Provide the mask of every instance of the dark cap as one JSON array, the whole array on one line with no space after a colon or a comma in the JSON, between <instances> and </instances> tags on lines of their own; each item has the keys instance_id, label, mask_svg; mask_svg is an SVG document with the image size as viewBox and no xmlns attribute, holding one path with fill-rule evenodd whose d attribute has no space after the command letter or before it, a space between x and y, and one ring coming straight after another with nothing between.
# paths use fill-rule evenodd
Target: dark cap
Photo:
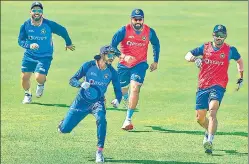
<instances>
[{"instance_id":1,"label":"dark cap","mask_svg":"<svg viewBox=\"0 0 249 164\"><path fill-rule=\"evenodd\" d=\"M219 24L215 26L213 30L213 33L221 32L226 34L227 32L226 27L223 25Z\"/></svg>"},{"instance_id":2,"label":"dark cap","mask_svg":"<svg viewBox=\"0 0 249 164\"><path fill-rule=\"evenodd\" d=\"M111 53L115 53L115 49L113 48L109 45L106 45L100 48L100 54L106 54Z\"/></svg>"},{"instance_id":3,"label":"dark cap","mask_svg":"<svg viewBox=\"0 0 249 164\"><path fill-rule=\"evenodd\" d=\"M131 14L131 18L137 17L140 18L144 18L144 13L142 9L134 9Z\"/></svg>"},{"instance_id":4,"label":"dark cap","mask_svg":"<svg viewBox=\"0 0 249 164\"><path fill-rule=\"evenodd\" d=\"M32 9L35 7L40 7L43 11L43 6L40 2L36 1L37 2L33 2L31 6L31 10Z\"/></svg>"}]
</instances>

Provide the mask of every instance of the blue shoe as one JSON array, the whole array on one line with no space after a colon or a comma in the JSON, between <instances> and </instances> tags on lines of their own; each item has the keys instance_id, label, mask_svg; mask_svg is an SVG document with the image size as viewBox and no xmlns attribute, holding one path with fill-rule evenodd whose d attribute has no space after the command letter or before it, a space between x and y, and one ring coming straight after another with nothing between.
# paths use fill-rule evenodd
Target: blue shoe
<instances>
[{"instance_id":1,"label":"blue shoe","mask_svg":"<svg viewBox=\"0 0 249 164\"><path fill-rule=\"evenodd\" d=\"M205 153L210 154L212 154L212 146L213 148L212 143L213 142L207 141L203 144L205 151Z\"/></svg>"},{"instance_id":2,"label":"blue shoe","mask_svg":"<svg viewBox=\"0 0 249 164\"><path fill-rule=\"evenodd\" d=\"M96 163L104 163L104 159L103 152L102 151L98 151L97 149L96 154Z\"/></svg>"}]
</instances>

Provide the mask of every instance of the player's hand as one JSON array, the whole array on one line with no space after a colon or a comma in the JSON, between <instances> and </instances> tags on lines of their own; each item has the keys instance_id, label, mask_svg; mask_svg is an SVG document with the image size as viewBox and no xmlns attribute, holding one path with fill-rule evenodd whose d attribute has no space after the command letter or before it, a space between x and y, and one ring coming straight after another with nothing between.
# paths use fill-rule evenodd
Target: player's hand
<instances>
[{"instance_id":1,"label":"player's hand","mask_svg":"<svg viewBox=\"0 0 249 164\"><path fill-rule=\"evenodd\" d=\"M238 79L236 85L237 83L237 87L236 90L238 91L242 86L243 82L243 78L240 78Z\"/></svg>"},{"instance_id":2,"label":"player's hand","mask_svg":"<svg viewBox=\"0 0 249 164\"><path fill-rule=\"evenodd\" d=\"M89 88L90 87L90 83L88 82L84 82L81 84L81 88L85 89L85 90Z\"/></svg>"},{"instance_id":3,"label":"player's hand","mask_svg":"<svg viewBox=\"0 0 249 164\"><path fill-rule=\"evenodd\" d=\"M31 44L30 45L30 49L35 50L39 49L39 45L37 43L33 43Z\"/></svg>"},{"instance_id":4,"label":"player's hand","mask_svg":"<svg viewBox=\"0 0 249 164\"><path fill-rule=\"evenodd\" d=\"M72 45L68 46L65 47L65 50L70 49L72 51L76 50L75 49L75 47L72 43Z\"/></svg>"},{"instance_id":5,"label":"player's hand","mask_svg":"<svg viewBox=\"0 0 249 164\"><path fill-rule=\"evenodd\" d=\"M154 62L150 65L150 72L151 72L157 69L157 67L158 63Z\"/></svg>"},{"instance_id":6,"label":"player's hand","mask_svg":"<svg viewBox=\"0 0 249 164\"><path fill-rule=\"evenodd\" d=\"M119 104L118 100L116 99L115 99L110 103L112 104L114 108L118 108Z\"/></svg>"},{"instance_id":7,"label":"player's hand","mask_svg":"<svg viewBox=\"0 0 249 164\"><path fill-rule=\"evenodd\" d=\"M194 61L197 67L200 68L202 65L202 59L200 58L196 58Z\"/></svg>"},{"instance_id":8,"label":"player's hand","mask_svg":"<svg viewBox=\"0 0 249 164\"><path fill-rule=\"evenodd\" d=\"M127 61L125 62L130 63L134 61L135 59L135 57L129 55L125 55L123 59L125 60L123 61Z\"/></svg>"}]
</instances>

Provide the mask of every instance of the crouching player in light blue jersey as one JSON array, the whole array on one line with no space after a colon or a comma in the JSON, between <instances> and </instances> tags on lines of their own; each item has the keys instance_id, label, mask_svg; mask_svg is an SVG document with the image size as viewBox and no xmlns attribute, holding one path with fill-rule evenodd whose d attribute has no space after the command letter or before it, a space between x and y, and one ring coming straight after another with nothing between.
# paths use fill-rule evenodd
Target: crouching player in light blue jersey
<instances>
[{"instance_id":1,"label":"crouching player in light blue jersey","mask_svg":"<svg viewBox=\"0 0 249 164\"><path fill-rule=\"evenodd\" d=\"M95 56L95 60L90 61L83 64L78 71L70 80L70 85L74 87L80 88L78 93L75 99L71 105L69 110L65 118L61 122L58 128L59 132L64 133L70 133L77 124L82 120L89 114L93 114L96 119L97 129L97 138L98 140L97 145L98 149L96 153L96 162L104 162L104 159L102 151L104 147L104 145L106 134L106 128L107 124L106 120L105 97L105 93L110 82L112 81L116 98L112 101L113 107L117 108L122 98L121 86L120 85L118 75L115 69L111 65L111 64L115 57L121 54L109 46L105 46L100 49L100 54ZM84 77L84 81L83 83L78 80Z\"/></svg>"},{"instance_id":2,"label":"crouching player in light blue jersey","mask_svg":"<svg viewBox=\"0 0 249 164\"><path fill-rule=\"evenodd\" d=\"M52 33L54 33L60 36L65 40L66 44L66 50L69 49L73 51L75 48L70 38L66 29L62 26L54 22L47 19L43 18L43 5L39 2L34 2L31 6L31 10L30 12L31 18L24 22L20 29L18 40L18 44L25 49L24 56L22 60L22 69L21 67L22 75L22 86L25 91L25 96L22 104L27 104L31 103L32 99L32 95L30 89L30 78L33 72L35 72L35 78L38 83L36 91L36 97L41 97L43 93L44 87L44 82L45 84L47 74L51 64L53 52L53 48Z\"/></svg>"}]
</instances>

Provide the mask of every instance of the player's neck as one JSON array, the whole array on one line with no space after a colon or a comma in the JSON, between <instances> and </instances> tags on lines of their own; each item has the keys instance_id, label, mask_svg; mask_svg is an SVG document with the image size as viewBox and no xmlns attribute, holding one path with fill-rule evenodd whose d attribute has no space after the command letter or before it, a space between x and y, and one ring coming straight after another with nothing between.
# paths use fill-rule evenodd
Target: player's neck
<instances>
[{"instance_id":1,"label":"player's neck","mask_svg":"<svg viewBox=\"0 0 249 164\"><path fill-rule=\"evenodd\" d=\"M106 64L103 59L98 60L100 61L96 61L97 63L98 68L101 70L105 70L107 66L106 65Z\"/></svg>"},{"instance_id":2,"label":"player's neck","mask_svg":"<svg viewBox=\"0 0 249 164\"><path fill-rule=\"evenodd\" d=\"M41 18L39 21L35 21L35 20L31 18L31 21L32 25L36 26L40 26L42 24L43 18L41 17Z\"/></svg>"}]
</instances>

